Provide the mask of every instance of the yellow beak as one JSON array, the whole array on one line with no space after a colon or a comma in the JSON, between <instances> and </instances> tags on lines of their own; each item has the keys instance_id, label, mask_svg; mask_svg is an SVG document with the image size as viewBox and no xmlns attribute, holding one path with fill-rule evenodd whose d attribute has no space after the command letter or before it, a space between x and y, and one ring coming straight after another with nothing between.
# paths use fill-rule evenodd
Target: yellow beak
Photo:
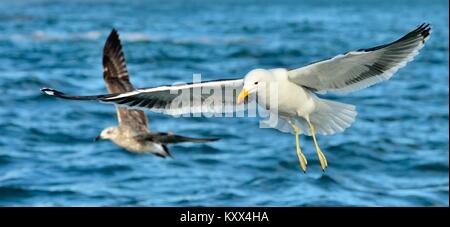
<instances>
[{"instance_id":1,"label":"yellow beak","mask_svg":"<svg viewBox=\"0 0 450 227\"><path fill-rule=\"evenodd\" d=\"M244 100L249 94L248 90L247 90L244 88L240 93L237 99L237 104L241 104Z\"/></svg>"}]
</instances>

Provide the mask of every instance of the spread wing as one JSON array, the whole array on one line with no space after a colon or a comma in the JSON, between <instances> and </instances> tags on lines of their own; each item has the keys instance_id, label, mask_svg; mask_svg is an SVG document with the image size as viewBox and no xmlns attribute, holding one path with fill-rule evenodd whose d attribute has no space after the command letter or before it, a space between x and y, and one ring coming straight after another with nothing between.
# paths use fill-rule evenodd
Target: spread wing
<instances>
[{"instance_id":1,"label":"spread wing","mask_svg":"<svg viewBox=\"0 0 450 227\"><path fill-rule=\"evenodd\" d=\"M396 41L388 44L366 49L349 52L343 55L339 55L333 58L308 65L288 72L288 76L289 80L297 84L310 88L315 91L322 92L330 91L335 92L350 92L365 88L382 81L387 80L399 69L404 66L416 56L428 38L431 30L429 24L423 24Z\"/></svg>"},{"instance_id":2,"label":"spread wing","mask_svg":"<svg viewBox=\"0 0 450 227\"><path fill-rule=\"evenodd\" d=\"M244 84L243 79L237 79L233 80L226 80L208 81L200 83L185 84L169 86L162 86L153 88L139 89L134 91L118 94L114 96L103 98L99 101L106 102L110 102L130 107L147 108L157 112L173 115L178 115L196 113L225 113L236 112L236 98L241 91Z\"/></svg>"},{"instance_id":3,"label":"spread wing","mask_svg":"<svg viewBox=\"0 0 450 227\"><path fill-rule=\"evenodd\" d=\"M234 80L222 80L188 84L168 86L162 86L153 88L139 89L137 90L99 99L99 101L106 102L110 102L130 107L143 108L147 108L156 112L160 112L171 115L177 115L199 113L226 113L237 112L240 106L236 104L236 100L243 86L243 79L236 79Z\"/></svg>"},{"instance_id":4,"label":"spread wing","mask_svg":"<svg viewBox=\"0 0 450 227\"><path fill-rule=\"evenodd\" d=\"M66 99L79 100L96 100L108 103L113 103L129 107L149 109L156 112L160 112L172 115L178 115L196 113L231 113L244 111L247 105L236 105L237 98L243 87L243 79L233 79L227 80L205 81L207 82L148 88L146 88L120 93L89 96L77 96L67 95L59 91L49 88L44 88L40 90L48 95ZM247 99L245 103L249 103Z\"/></svg>"},{"instance_id":5,"label":"spread wing","mask_svg":"<svg viewBox=\"0 0 450 227\"><path fill-rule=\"evenodd\" d=\"M135 90L129 79L129 75L127 70L125 58L117 31L113 29L108 37L104 47L103 58L103 75L106 86L109 93L121 93ZM134 129L147 130L148 125L146 116L144 112L140 110L132 110L121 107L116 107L119 124L123 126L129 126Z\"/></svg>"}]
</instances>

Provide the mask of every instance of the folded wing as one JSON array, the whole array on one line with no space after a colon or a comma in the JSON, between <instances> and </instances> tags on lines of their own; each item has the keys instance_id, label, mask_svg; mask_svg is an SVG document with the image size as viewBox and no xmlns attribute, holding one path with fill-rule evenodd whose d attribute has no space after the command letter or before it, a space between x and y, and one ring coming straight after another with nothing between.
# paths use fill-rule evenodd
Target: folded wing
<instances>
[{"instance_id":1,"label":"folded wing","mask_svg":"<svg viewBox=\"0 0 450 227\"><path fill-rule=\"evenodd\" d=\"M388 44L366 49L349 52L343 55L339 55L333 58L308 65L288 72L288 78L293 82L319 92L350 92L365 88L382 81L387 80L399 69L404 66L416 56L428 38L431 30L429 24L423 24L396 41Z\"/></svg>"},{"instance_id":2,"label":"folded wing","mask_svg":"<svg viewBox=\"0 0 450 227\"><path fill-rule=\"evenodd\" d=\"M146 141L150 141L159 143L164 144L170 144L186 142L197 142L195 143L211 142L219 140L221 138L195 138L178 135L174 134L159 132L155 133L149 133L135 136L136 140Z\"/></svg>"}]
</instances>

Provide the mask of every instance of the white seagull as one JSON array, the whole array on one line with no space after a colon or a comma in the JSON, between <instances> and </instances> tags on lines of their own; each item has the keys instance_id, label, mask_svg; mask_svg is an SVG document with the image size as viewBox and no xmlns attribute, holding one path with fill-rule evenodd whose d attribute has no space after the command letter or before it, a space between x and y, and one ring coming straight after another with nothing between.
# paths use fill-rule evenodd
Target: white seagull
<instances>
[{"instance_id":1,"label":"white seagull","mask_svg":"<svg viewBox=\"0 0 450 227\"><path fill-rule=\"evenodd\" d=\"M396 71L404 66L416 56L428 38L431 30L429 24L423 24L401 38L391 43L370 48L353 51L325 60L309 64L303 67L291 70L283 68L271 69L255 69L249 72L244 78L238 79L209 81L184 85L164 86L138 89L131 91L110 94L90 96L71 96L50 88L43 88L42 92L48 95L66 99L89 100L96 100L107 103L113 103L133 108L146 108L151 110L168 114L177 114L207 112L225 112L226 108L201 108L201 106L211 98L218 100L226 107L238 103L242 103L250 93L265 97L259 100L258 105L278 111L278 124L273 127L285 132L295 133L296 139L296 149L301 169L306 172L307 161L300 148L299 135L303 134L312 136L322 170L325 170L328 164L324 154L319 147L315 134L329 135L342 132L352 124L357 114L353 105L346 104L319 98L315 93L335 92L344 93L356 91L386 80L390 79ZM202 92L201 97L201 102L193 102L191 96L187 96L189 107L172 104L175 100L180 101L178 94L187 91L191 91L197 88L208 91L215 90L224 91L206 94ZM267 92L267 85L274 87L277 92L276 99L277 106L271 106L271 92ZM227 90L234 90L238 93L226 94Z\"/></svg>"}]
</instances>

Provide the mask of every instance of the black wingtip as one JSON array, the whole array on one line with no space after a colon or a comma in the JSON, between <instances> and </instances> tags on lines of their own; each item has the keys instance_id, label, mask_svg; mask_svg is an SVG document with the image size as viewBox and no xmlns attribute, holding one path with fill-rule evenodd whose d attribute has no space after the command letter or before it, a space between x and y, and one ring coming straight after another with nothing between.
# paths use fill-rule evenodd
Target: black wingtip
<instances>
[{"instance_id":1,"label":"black wingtip","mask_svg":"<svg viewBox=\"0 0 450 227\"><path fill-rule=\"evenodd\" d=\"M118 34L117 29L114 27L112 27L111 34L114 33Z\"/></svg>"},{"instance_id":2,"label":"black wingtip","mask_svg":"<svg viewBox=\"0 0 450 227\"><path fill-rule=\"evenodd\" d=\"M111 97L114 95L112 94L101 95L85 96L78 96L68 95L64 93L51 88L42 88L41 91L44 94L50 96L52 96L64 99L77 100L101 100L104 98Z\"/></svg>"},{"instance_id":3,"label":"black wingtip","mask_svg":"<svg viewBox=\"0 0 450 227\"><path fill-rule=\"evenodd\" d=\"M170 158L174 159L174 157L168 148L165 144L162 144L162 147L165 152L166 152L166 156L170 157Z\"/></svg>"},{"instance_id":4,"label":"black wingtip","mask_svg":"<svg viewBox=\"0 0 450 227\"><path fill-rule=\"evenodd\" d=\"M46 95L53 96L60 96L65 94L61 92L51 88L43 88L39 90L41 91L41 92Z\"/></svg>"},{"instance_id":5,"label":"black wingtip","mask_svg":"<svg viewBox=\"0 0 450 227\"><path fill-rule=\"evenodd\" d=\"M431 31L431 25L428 23L424 23L421 25L420 34L422 35L423 39L425 39L430 35Z\"/></svg>"},{"instance_id":6,"label":"black wingtip","mask_svg":"<svg viewBox=\"0 0 450 227\"><path fill-rule=\"evenodd\" d=\"M191 140L189 141L194 142L201 143L210 142L214 142L219 140L222 138L191 138Z\"/></svg>"},{"instance_id":7,"label":"black wingtip","mask_svg":"<svg viewBox=\"0 0 450 227\"><path fill-rule=\"evenodd\" d=\"M364 52L368 52L377 50L393 44L398 43L405 40L420 37L423 44L431 33L431 25L428 23L422 23L416 28L405 35L399 39L391 43L370 48L362 49L357 50L357 51Z\"/></svg>"},{"instance_id":8,"label":"black wingtip","mask_svg":"<svg viewBox=\"0 0 450 227\"><path fill-rule=\"evenodd\" d=\"M109 35L108 36L107 40L109 40L109 42L113 42L112 41L116 42L116 39L118 42L119 38L119 34L117 29L113 27Z\"/></svg>"},{"instance_id":9,"label":"black wingtip","mask_svg":"<svg viewBox=\"0 0 450 227\"><path fill-rule=\"evenodd\" d=\"M179 136L179 141L177 142L188 142L201 143L212 142L220 140L222 138L194 138Z\"/></svg>"},{"instance_id":10,"label":"black wingtip","mask_svg":"<svg viewBox=\"0 0 450 227\"><path fill-rule=\"evenodd\" d=\"M422 24L418 26L415 30L410 33L413 34L420 34L421 37L422 35L423 41L430 35L431 31L431 25L428 23L422 23Z\"/></svg>"},{"instance_id":11,"label":"black wingtip","mask_svg":"<svg viewBox=\"0 0 450 227\"><path fill-rule=\"evenodd\" d=\"M195 138L183 137L177 142L186 142L203 143L212 142L220 140L222 138Z\"/></svg>"},{"instance_id":12,"label":"black wingtip","mask_svg":"<svg viewBox=\"0 0 450 227\"><path fill-rule=\"evenodd\" d=\"M112 28L112 29L106 40L104 48L104 52L105 54L110 51L112 51L112 53L119 52L121 51L121 45L118 31L114 28Z\"/></svg>"},{"instance_id":13,"label":"black wingtip","mask_svg":"<svg viewBox=\"0 0 450 227\"><path fill-rule=\"evenodd\" d=\"M205 140L209 141L207 142L212 142L221 140L221 138L206 138Z\"/></svg>"}]
</instances>

